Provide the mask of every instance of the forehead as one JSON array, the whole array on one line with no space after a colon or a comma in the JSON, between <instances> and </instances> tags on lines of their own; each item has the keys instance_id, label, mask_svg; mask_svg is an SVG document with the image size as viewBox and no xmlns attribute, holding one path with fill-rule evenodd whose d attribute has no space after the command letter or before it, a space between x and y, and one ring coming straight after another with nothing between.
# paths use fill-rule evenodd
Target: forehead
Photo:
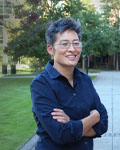
<instances>
[{"instance_id":1,"label":"forehead","mask_svg":"<svg viewBox=\"0 0 120 150\"><path fill-rule=\"evenodd\" d=\"M79 40L78 36L76 32L72 30L67 30L62 33L58 33L57 35L56 42L59 41L66 40L71 41L75 40Z\"/></svg>"}]
</instances>

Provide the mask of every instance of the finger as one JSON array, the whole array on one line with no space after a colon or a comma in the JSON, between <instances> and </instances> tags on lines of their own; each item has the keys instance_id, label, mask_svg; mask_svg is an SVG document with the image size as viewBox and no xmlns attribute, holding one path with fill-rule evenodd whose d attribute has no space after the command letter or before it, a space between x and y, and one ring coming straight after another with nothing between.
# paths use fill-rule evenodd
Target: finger
<instances>
[{"instance_id":1,"label":"finger","mask_svg":"<svg viewBox=\"0 0 120 150\"><path fill-rule=\"evenodd\" d=\"M62 109L54 108L53 111L58 112L63 112L63 110Z\"/></svg>"},{"instance_id":2,"label":"finger","mask_svg":"<svg viewBox=\"0 0 120 150\"><path fill-rule=\"evenodd\" d=\"M65 114L60 112L52 112L51 115L56 116L65 116Z\"/></svg>"},{"instance_id":3,"label":"finger","mask_svg":"<svg viewBox=\"0 0 120 150\"><path fill-rule=\"evenodd\" d=\"M53 116L53 120L54 119L61 123L67 123L69 120L67 118L60 116Z\"/></svg>"},{"instance_id":4,"label":"finger","mask_svg":"<svg viewBox=\"0 0 120 150\"><path fill-rule=\"evenodd\" d=\"M58 122L62 123L66 123L69 122L63 119L57 119Z\"/></svg>"},{"instance_id":5,"label":"finger","mask_svg":"<svg viewBox=\"0 0 120 150\"><path fill-rule=\"evenodd\" d=\"M60 116L53 116L53 119L57 120L59 122L64 123L68 123L66 122L70 121L65 118Z\"/></svg>"},{"instance_id":6,"label":"finger","mask_svg":"<svg viewBox=\"0 0 120 150\"><path fill-rule=\"evenodd\" d=\"M59 121L57 122L66 123L69 122L62 117L60 117L56 116L58 117L54 116L53 115L53 119Z\"/></svg>"},{"instance_id":7,"label":"finger","mask_svg":"<svg viewBox=\"0 0 120 150\"><path fill-rule=\"evenodd\" d=\"M53 116L53 119L61 119L65 120L65 118L60 116Z\"/></svg>"}]
</instances>

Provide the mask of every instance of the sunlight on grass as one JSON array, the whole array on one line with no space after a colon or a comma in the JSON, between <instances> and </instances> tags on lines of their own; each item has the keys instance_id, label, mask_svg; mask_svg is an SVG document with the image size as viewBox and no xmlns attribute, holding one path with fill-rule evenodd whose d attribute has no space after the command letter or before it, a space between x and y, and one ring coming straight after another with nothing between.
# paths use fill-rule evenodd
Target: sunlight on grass
<instances>
[{"instance_id":1,"label":"sunlight on grass","mask_svg":"<svg viewBox=\"0 0 120 150\"><path fill-rule=\"evenodd\" d=\"M0 79L0 150L17 150L23 145L27 142L28 139L32 137L35 133L36 127L33 117L32 110L31 112L32 107L32 103L30 97L30 84L32 80L33 79Z\"/></svg>"}]
</instances>

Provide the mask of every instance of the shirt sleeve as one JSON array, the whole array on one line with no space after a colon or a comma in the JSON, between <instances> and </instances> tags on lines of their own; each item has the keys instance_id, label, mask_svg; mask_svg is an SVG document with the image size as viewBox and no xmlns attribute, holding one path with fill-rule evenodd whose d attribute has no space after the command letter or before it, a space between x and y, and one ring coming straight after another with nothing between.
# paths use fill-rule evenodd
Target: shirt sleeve
<instances>
[{"instance_id":1,"label":"shirt sleeve","mask_svg":"<svg viewBox=\"0 0 120 150\"><path fill-rule=\"evenodd\" d=\"M82 120L71 120L67 123L66 124L60 123L53 119L51 113L51 111L52 113L54 108L59 108L59 104L58 104L56 96L52 88L44 79L40 79L42 80L34 80L31 85L31 96L34 109L38 119L44 129L55 143L62 144L64 144L76 141L76 140L80 140L82 136L83 125L81 121Z\"/></svg>"},{"instance_id":2,"label":"shirt sleeve","mask_svg":"<svg viewBox=\"0 0 120 150\"><path fill-rule=\"evenodd\" d=\"M94 95L94 109L96 109L100 114L100 120L97 124L93 126L93 128L97 134L96 138L97 137L101 137L101 135L105 133L107 131L108 127L108 116L107 111L105 107L101 102L100 98L95 89L92 83L92 80L91 82Z\"/></svg>"},{"instance_id":3,"label":"shirt sleeve","mask_svg":"<svg viewBox=\"0 0 120 150\"><path fill-rule=\"evenodd\" d=\"M101 102L99 97L97 93L95 91L95 100L94 98L95 105L95 109L97 109L100 114L100 119L99 123L98 123L94 126L93 127L93 128L97 134L98 138L99 137L107 131L108 127L108 118L107 111L105 107Z\"/></svg>"}]
</instances>

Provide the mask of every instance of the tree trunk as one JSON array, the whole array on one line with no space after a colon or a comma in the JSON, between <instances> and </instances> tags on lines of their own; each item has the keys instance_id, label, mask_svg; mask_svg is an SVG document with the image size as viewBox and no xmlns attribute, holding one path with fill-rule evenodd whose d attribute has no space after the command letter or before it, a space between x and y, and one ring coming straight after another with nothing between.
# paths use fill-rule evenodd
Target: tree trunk
<instances>
[{"instance_id":1,"label":"tree trunk","mask_svg":"<svg viewBox=\"0 0 120 150\"><path fill-rule=\"evenodd\" d=\"M113 63L114 69L115 71L116 67L116 55L114 53L114 63L113 61L114 65Z\"/></svg>"},{"instance_id":2,"label":"tree trunk","mask_svg":"<svg viewBox=\"0 0 120 150\"><path fill-rule=\"evenodd\" d=\"M42 71L43 63L42 64L42 59L39 58L39 60L40 72Z\"/></svg>"},{"instance_id":3,"label":"tree trunk","mask_svg":"<svg viewBox=\"0 0 120 150\"><path fill-rule=\"evenodd\" d=\"M82 62L82 69L84 73L85 71L85 55L83 55Z\"/></svg>"},{"instance_id":4,"label":"tree trunk","mask_svg":"<svg viewBox=\"0 0 120 150\"><path fill-rule=\"evenodd\" d=\"M119 68L119 64L118 53L116 53L116 69L118 72Z\"/></svg>"}]
</instances>

